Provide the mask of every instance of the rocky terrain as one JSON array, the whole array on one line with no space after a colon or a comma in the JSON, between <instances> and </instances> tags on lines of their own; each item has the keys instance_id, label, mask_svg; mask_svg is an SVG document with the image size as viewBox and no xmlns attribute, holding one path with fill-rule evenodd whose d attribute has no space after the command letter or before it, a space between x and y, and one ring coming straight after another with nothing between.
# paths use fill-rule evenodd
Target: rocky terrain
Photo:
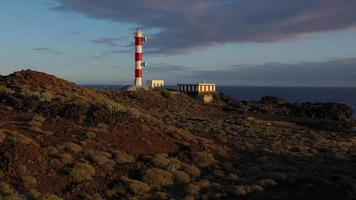
<instances>
[{"instance_id":1,"label":"rocky terrain","mask_svg":"<svg viewBox=\"0 0 356 200\"><path fill-rule=\"evenodd\" d=\"M185 94L164 90L132 92L88 89L47 74L27 70L0 77L0 199L12 200L29 199L41 200L80 199L96 200L105 199L243 199L356 199L356 134L350 131L355 122L351 119L352 110L345 105L332 103L299 103L291 104L281 99L273 97L266 97L257 102L238 102L231 98L222 94L217 94L213 103L205 104Z\"/></svg>"}]
</instances>

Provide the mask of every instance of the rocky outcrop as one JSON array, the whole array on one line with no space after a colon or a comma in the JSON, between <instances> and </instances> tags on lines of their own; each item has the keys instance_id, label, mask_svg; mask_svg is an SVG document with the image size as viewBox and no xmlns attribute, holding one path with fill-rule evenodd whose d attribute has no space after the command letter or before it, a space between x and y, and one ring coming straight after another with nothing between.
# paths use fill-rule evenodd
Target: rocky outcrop
<instances>
[{"instance_id":1,"label":"rocky outcrop","mask_svg":"<svg viewBox=\"0 0 356 200\"><path fill-rule=\"evenodd\" d=\"M244 109L246 111L250 113L260 114L264 114L272 116L288 117L301 118L307 118L327 120L343 121L352 122L352 108L346 105L338 103L313 103L309 102L301 103L290 103L280 98L276 97L266 96L257 102L243 101L241 105Z\"/></svg>"}]
</instances>

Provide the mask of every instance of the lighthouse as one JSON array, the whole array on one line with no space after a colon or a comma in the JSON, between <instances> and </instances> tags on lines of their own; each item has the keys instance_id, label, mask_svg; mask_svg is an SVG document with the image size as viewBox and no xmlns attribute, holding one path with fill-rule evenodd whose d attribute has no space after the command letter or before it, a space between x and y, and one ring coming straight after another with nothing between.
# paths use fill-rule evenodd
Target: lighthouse
<instances>
[{"instance_id":1,"label":"lighthouse","mask_svg":"<svg viewBox=\"0 0 356 200\"><path fill-rule=\"evenodd\" d=\"M142 87L142 67L146 67L146 63L142 61L143 57L143 42L145 42L147 41L147 37L143 32L138 29L137 30L134 34L133 33L135 40L135 86L138 87Z\"/></svg>"}]
</instances>

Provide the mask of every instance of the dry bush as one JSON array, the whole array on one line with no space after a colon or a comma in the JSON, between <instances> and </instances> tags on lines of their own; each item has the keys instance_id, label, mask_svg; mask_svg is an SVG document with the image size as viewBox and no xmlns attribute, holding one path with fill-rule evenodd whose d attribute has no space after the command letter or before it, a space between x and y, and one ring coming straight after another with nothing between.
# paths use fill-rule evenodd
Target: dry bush
<instances>
[{"instance_id":1,"label":"dry bush","mask_svg":"<svg viewBox=\"0 0 356 200\"><path fill-rule=\"evenodd\" d=\"M83 150L81 146L77 144L73 143L66 143L62 146L61 147L62 149L66 151L68 151L75 154L79 153Z\"/></svg>"},{"instance_id":2,"label":"dry bush","mask_svg":"<svg viewBox=\"0 0 356 200\"><path fill-rule=\"evenodd\" d=\"M201 171L200 170L200 169L193 165L183 164L182 167L183 167L183 171L184 171L190 175L194 177L196 177L200 176Z\"/></svg>"},{"instance_id":3,"label":"dry bush","mask_svg":"<svg viewBox=\"0 0 356 200\"><path fill-rule=\"evenodd\" d=\"M168 163L169 165L171 161L169 161L171 160L167 158L162 155L158 154L154 155L154 156L151 162L157 167L162 168L164 168L168 166Z\"/></svg>"},{"instance_id":4,"label":"dry bush","mask_svg":"<svg viewBox=\"0 0 356 200\"><path fill-rule=\"evenodd\" d=\"M90 165L86 163L76 163L74 167L70 173L70 175L73 181L76 182L81 182L89 180L90 180L93 178L91 177L95 175L95 168Z\"/></svg>"},{"instance_id":5,"label":"dry bush","mask_svg":"<svg viewBox=\"0 0 356 200\"><path fill-rule=\"evenodd\" d=\"M263 179L258 181L258 185L262 186L263 188L268 187L277 186L278 184L277 182L272 179Z\"/></svg>"},{"instance_id":6,"label":"dry bush","mask_svg":"<svg viewBox=\"0 0 356 200\"><path fill-rule=\"evenodd\" d=\"M200 190L200 187L198 185L192 184L190 184L186 186L186 192L189 194L198 194Z\"/></svg>"},{"instance_id":7,"label":"dry bush","mask_svg":"<svg viewBox=\"0 0 356 200\"><path fill-rule=\"evenodd\" d=\"M34 145L38 145L38 143L33 140L33 139L26 136L17 132L18 131L13 131L4 129L3 128L0 132L2 132L6 134L8 139L12 142L15 143L28 144Z\"/></svg>"},{"instance_id":8,"label":"dry bush","mask_svg":"<svg viewBox=\"0 0 356 200\"><path fill-rule=\"evenodd\" d=\"M15 192L12 187L13 186L8 185L10 184L4 183L0 183L0 196L3 195L9 195L14 193Z\"/></svg>"},{"instance_id":9,"label":"dry bush","mask_svg":"<svg viewBox=\"0 0 356 200\"><path fill-rule=\"evenodd\" d=\"M132 193L133 192L135 194L144 194L148 192L151 189L149 185L143 182L136 180L130 179L126 177L121 177L121 180L125 182Z\"/></svg>"},{"instance_id":10,"label":"dry bush","mask_svg":"<svg viewBox=\"0 0 356 200\"><path fill-rule=\"evenodd\" d=\"M32 126L27 129L27 130L31 131L35 133L44 133L44 132L40 127L36 126Z\"/></svg>"},{"instance_id":11,"label":"dry bush","mask_svg":"<svg viewBox=\"0 0 356 200\"><path fill-rule=\"evenodd\" d=\"M48 154L48 155L53 156L58 156L59 155L59 151L56 147L50 146L48 147L46 147L45 150Z\"/></svg>"},{"instance_id":12,"label":"dry bush","mask_svg":"<svg viewBox=\"0 0 356 200\"><path fill-rule=\"evenodd\" d=\"M0 143L2 143L6 138L6 134L0 130Z\"/></svg>"},{"instance_id":13,"label":"dry bush","mask_svg":"<svg viewBox=\"0 0 356 200\"><path fill-rule=\"evenodd\" d=\"M172 174L168 172L161 169L155 168L149 168L151 169L147 169L144 174L143 181L148 184L152 187L157 188L161 188L172 184Z\"/></svg>"},{"instance_id":14,"label":"dry bush","mask_svg":"<svg viewBox=\"0 0 356 200\"><path fill-rule=\"evenodd\" d=\"M93 132L90 131L86 133L85 136L87 139L92 139L96 138L96 134Z\"/></svg>"},{"instance_id":15,"label":"dry bush","mask_svg":"<svg viewBox=\"0 0 356 200\"><path fill-rule=\"evenodd\" d=\"M262 187L259 185L237 185L239 186L235 186L233 190L235 195L238 196L245 196L251 193L257 193L262 192L264 191L263 187Z\"/></svg>"},{"instance_id":16,"label":"dry bush","mask_svg":"<svg viewBox=\"0 0 356 200\"><path fill-rule=\"evenodd\" d=\"M29 186L36 185L37 183L37 179L29 175L25 175L21 177L22 181L24 184L24 185Z\"/></svg>"},{"instance_id":17,"label":"dry bush","mask_svg":"<svg viewBox=\"0 0 356 200\"><path fill-rule=\"evenodd\" d=\"M99 165L104 165L106 164L111 166L115 165L114 161L111 160L111 154L106 152L97 151L93 151L88 153L88 158L93 162L97 163Z\"/></svg>"},{"instance_id":18,"label":"dry bush","mask_svg":"<svg viewBox=\"0 0 356 200\"><path fill-rule=\"evenodd\" d=\"M216 169L214 170L213 171L213 176L220 178L223 178L225 176L225 172L221 170Z\"/></svg>"},{"instance_id":19,"label":"dry bush","mask_svg":"<svg viewBox=\"0 0 356 200\"><path fill-rule=\"evenodd\" d=\"M182 164L181 161L175 158L170 158L170 162L166 168L169 172L174 172L181 169L182 168Z\"/></svg>"},{"instance_id":20,"label":"dry bush","mask_svg":"<svg viewBox=\"0 0 356 200\"><path fill-rule=\"evenodd\" d=\"M239 185L234 187L233 191L236 196L245 196L249 193L249 189L244 185Z\"/></svg>"},{"instance_id":21,"label":"dry bush","mask_svg":"<svg viewBox=\"0 0 356 200\"><path fill-rule=\"evenodd\" d=\"M198 167L203 168L208 167L217 163L217 162L214 158L212 154L205 152L197 152L193 154L193 161Z\"/></svg>"},{"instance_id":22,"label":"dry bush","mask_svg":"<svg viewBox=\"0 0 356 200\"><path fill-rule=\"evenodd\" d=\"M125 152L120 151L116 151L114 154L114 158L116 162L122 164L127 163L131 163L135 162L135 158L134 157L130 155Z\"/></svg>"},{"instance_id":23,"label":"dry bush","mask_svg":"<svg viewBox=\"0 0 356 200\"><path fill-rule=\"evenodd\" d=\"M71 154L67 153L62 153L64 154L60 154L58 155L60 160L63 164L67 164L72 162L73 160L73 158Z\"/></svg>"},{"instance_id":24,"label":"dry bush","mask_svg":"<svg viewBox=\"0 0 356 200\"><path fill-rule=\"evenodd\" d=\"M64 200L64 199L53 194L43 194L45 195L41 195L34 200Z\"/></svg>"},{"instance_id":25,"label":"dry bush","mask_svg":"<svg viewBox=\"0 0 356 200\"><path fill-rule=\"evenodd\" d=\"M184 129L179 129L173 126L168 126L168 130L170 135L175 138L179 141L183 142L184 141L190 143L197 143L197 141L194 135L193 135L187 131L183 130Z\"/></svg>"},{"instance_id":26,"label":"dry bush","mask_svg":"<svg viewBox=\"0 0 356 200\"><path fill-rule=\"evenodd\" d=\"M203 189L210 188L211 186L211 182L210 181L206 179L203 179L196 182L196 183L199 187Z\"/></svg>"},{"instance_id":27,"label":"dry bush","mask_svg":"<svg viewBox=\"0 0 356 200\"><path fill-rule=\"evenodd\" d=\"M17 194L10 194L8 195L0 196L0 200L22 200L24 199Z\"/></svg>"},{"instance_id":28,"label":"dry bush","mask_svg":"<svg viewBox=\"0 0 356 200\"><path fill-rule=\"evenodd\" d=\"M12 89L5 87L7 86L0 85L0 93L5 94L10 94L14 92Z\"/></svg>"},{"instance_id":29,"label":"dry bush","mask_svg":"<svg viewBox=\"0 0 356 200\"><path fill-rule=\"evenodd\" d=\"M182 171L177 171L174 173L174 177L177 183L181 184L185 184L190 182L191 180L190 176L186 173Z\"/></svg>"}]
</instances>

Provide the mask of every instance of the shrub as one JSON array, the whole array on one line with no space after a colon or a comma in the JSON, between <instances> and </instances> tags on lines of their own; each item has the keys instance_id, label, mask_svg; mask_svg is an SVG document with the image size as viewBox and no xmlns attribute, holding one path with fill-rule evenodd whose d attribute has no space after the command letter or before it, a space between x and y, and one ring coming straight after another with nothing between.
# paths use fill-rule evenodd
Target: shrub
<instances>
[{"instance_id":1,"label":"shrub","mask_svg":"<svg viewBox=\"0 0 356 200\"><path fill-rule=\"evenodd\" d=\"M42 129L36 126L32 126L28 128L28 130L33 132L36 133L44 133Z\"/></svg>"},{"instance_id":2,"label":"shrub","mask_svg":"<svg viewBox=\"0 0 356 200\"><path fill-rule=\"evenodd\" d=\"M28 186L32 185L36 185L37 183L37 182L36 178L33 177L29 175L26 175L22 177L21 178L24 184Z\"/></svg>"},{"instance_id":3,"label":"shrub","mask_svg":"<svg viewBox=\"0 0 356 200\"><path fill-rule=\"evenodd\" d=\"M225 175L224 171L216 169L213 171L213 176L220 178L224 177Z\"/></svg>"},{"instance_id":4,"label":"shrub","mask_svg":"<svg viewBox=\"0 0 356 200\"><path fill-rule=\"evenodd\" d=\"M200 187L197 185L193 184L189 184L188 186L187 184L186 191L188 194L198 194L200 190Z\"/></svg>"},{"instance_id":5,"label":"shrub","mask_svg":"<svg viewBox=\"0 0 356 200\"><path fill-rule=\"evenodd\" d=\"M120 151L116 151L114 155L114 158L116 162L121 164L126 163L131 163L135 162L135 161L134 157L130 155L125 152Z\"/></svg>"},{"instance_id":6,"label":"shrub","mask_svg":"<svg viewBox=\"0 0 356 200\"><path fill-rule=\"evenodd\" d=\"M18 131L5 130L1 130L5 133L6 133L8 139L12 142L16 143L27 144L38 145L34 140L24 135L17 132Z\"/></svg>"},{"instance_id":7,"label":"shrub","mask_svg":"<svg viewBox=\"0 0 356 200\"><path fill-rule=\"evenodd\" d=\"M4 133L0 130L0 143L2 143L5 139L6 138L6 134Z\"/></svg>"},{"instance_id":8,"label":"shrub","mask_svg":"<svg viewBox=\"0 0 356 200\"><path fill-rule=\"evenodd\" d=\"M276 186L278 185L277 182L272 179L263 179L258 181L258 185L262 186L263 187L267 187Z\"/></svg>"},{"instance_id":9,"label":"shrub","mask_svg":"<svg viewBox=\"0 0 356 200\"><path fill-rule=\"evenodd\" d=\"M59 158L63 164L67 164L73 161L73 158L71 154L67 153L62 153L64 154L60 154L59 157Z\"/></svg>"},{"instance_id":10,"label":"shrub","mask_svg":"<svg viewBox=\"0 0 356 200\"><path fill-rule=\"evenodd\" d=\"M184 164L185 165L181 165L183 166L183 170L190 175L194 177L196 177L200 176L200 172L201 173L199 168L195 167L194 165L190 165Z\"/></svg>"},{"instance_id":11,"label":"shrub","mask_svg":"<svg viewBox=\"0 0 356 200\"><path fill-rule=\"evenodd\" d=\"M22 199L19 195L15 194L8 194L10 195L0 196L0 200L22 200Z\"/></svg>"},{"instance_id":12,"label":"shrub","mask_svg":"<svg viewBox=\"0 0 356 200\"><path fill-rule=\"evenodd\" d=\"M7 94L13 93L14 91L6 87L7 86L0 85L0 93Z\"/></svg>"},{"instance_id":13,"label":"shrub","mask_svg":"<svg viewBox=\"0 0 356 200\"><path fill-rule=\"evenodd\" d=\"M59 152L57 148L52 146L50 146L45 149L46 151L47 153L48 151L48 155L53 156L58 156L59 154Z\"/></svg>"},{"instance_id":14,"label":"shrub","mask_svg":"<svg viewBox=\"0 0 356 200\"><path fill-rule=\"evenodd\" d=\"M195 152L193 156L193 161L198 167L203 168L208 167L216 163L217 162L214 158L212 154L205 152Z\"/></svg>"},{"instance_id":15,"label":"shrub","mask_svg":"<svg viewBox=\"0 0 356 200\"><path fill-rule=\"evenodd\" d=\"M76 163L70 174L71 177L74 182L81 182L89 180L90 180L93 178L91 177L95 175L95 168L94 168L90 165L86 163Z\"/></svg>"},{"instance_id":16,"label":"shrub","mask_svg":"<svg viewBox=\"0 0 356 200\"><path fill-rule=\"evenodd\" d=\"M121 180L125 182L128 186L131 192L133 192L135 194L142 194L146 193L151 189L149 185L143 182L136 180L130 179L126 177L121 177Z\"/></svg>"},{"instance_id":17,"label":"shrub","mask_svg":"<svg viewBox=\"0 0 356 200\"><path fill-rule=\"evenodd\" d=\"M172 182L172 174L168 172L161 169L155 168L150 168L145 171L143 179L144 182L155 188L159 188L170 185Z\"/></svg>"},{"instance_id":18,"label":"shrub","mask_svg":"<svg viewBox=\"0 0 356 200\"><path fill-rule=\"evenodd\" d=\"M174 177L177 183L184 184L189 183L191 181L190 176L186 173L182 171L177 171L174 173Z\"/></svg>"},{"instance_id":19,"label":"shrub","mask_svg":"<svg viewBox=\"0 0 356 200\"><path fill-rule=\"evenodd\" d=\"M9 195L13 193L14 193L14 191L10 185L6 183L0 183L0 195Z\"/></svg>"},{"instance_id":20,"label":"shrub","mask_svg":"<svg viewBox=\"0 0 356 200\"><path fill-rule=\"evenodd\" d=\"M170 159L167 158L159 154L158 154L154 155L154 156L152 160L152 162L156 167L163 168L164 168L170 164Z\"/></svg>"},{"instance_id":21,"label":"shrub","mask_svg":"<svg viewBox=\"0 0 356 200\"><path fill-rule=\"evenodd\" d=\"M75 154L80 153L82 151L82 147L80 145L73 143L67 143L65 144L61 147L65 150Z\"/></svg>"},{"instance_id":22,"label":"shrub","mask_svg":"<svg viewBox=\"0 0 356 200\"><path fill-rule=\"evenodd\" d=\"M211 186L211 185L210 181L206 179L201 179L203 180L200 180L196 183L199 187L203 189L210 188Z\"/></svg>"},{"instance_id":23,"label":"shrub","mask_svg":"<svg viewBox=\"0 0 356 200\"><path fill-rule=\"evenodd\" d=\"M45 195L41 195L37 198L35 199L38 200L64 200L64 199L53 194L43 194Z\"/></svg>"},{"instance_id":24,"label":"shrub","mask_svg":"<svg viewBox=\"0 0 356 200\"><path fill-rule=\"evenodd\" d=\"M249 189L244 185L237 185L239 186L235 186L234 189L234 194L237 196L245 196L249 193Z\"/></svg>"},{"instance_id":25,"label":"shrub","mask_svg":"<svg viewBox=\"0 0 356 200\"><path fill-rule=\"evenodd\" d=\"M110 153L98 151L93 151L88 154L88 156L91 161L96 163L100 165L109 164L113 164L113 161L110 159L111 155Z\"/></svg>"},{"instance_id":26,"label":"shrub","mask_svg":"<svg viewBox=\"0 0 356 200\"><path fill-rule=\"evenodd\" d=\"M92 139L96 138L96 134L95 133L90 131L91 132L87 132L85 135L87 139Z\"/></svg>"}]
</instances>

